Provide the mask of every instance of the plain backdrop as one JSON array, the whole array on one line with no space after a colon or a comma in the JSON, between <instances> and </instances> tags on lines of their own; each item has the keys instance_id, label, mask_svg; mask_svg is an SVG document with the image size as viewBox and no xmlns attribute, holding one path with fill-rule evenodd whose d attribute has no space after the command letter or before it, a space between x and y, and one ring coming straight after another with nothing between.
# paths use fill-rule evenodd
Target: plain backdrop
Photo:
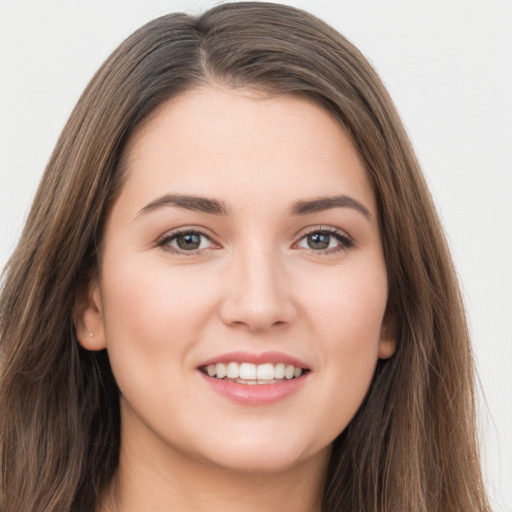
<instances>
[{"instance_id":1,"label":"plain backdrop","mask_svg":"<svg viewBox=\"0 0 512 512\"><path fill-rule=\"evenodd\" d=\"M496 511L512 512L512 333L510 327L512 312L512 0L376 0L372 1L326 0L282 2L304 8L330 23L357 45L377 69L397 105L421 161L444 224L460 276L474 340L474 348L483 391L480 395L480 418L485 469L490 492ZM157 15L179 10L197 13L218 2L190 0L0 0L0 268L4 266L17 240L40 177L66 119L89 79L105 58L131 32Z\"/></svg>"}]
</instances>

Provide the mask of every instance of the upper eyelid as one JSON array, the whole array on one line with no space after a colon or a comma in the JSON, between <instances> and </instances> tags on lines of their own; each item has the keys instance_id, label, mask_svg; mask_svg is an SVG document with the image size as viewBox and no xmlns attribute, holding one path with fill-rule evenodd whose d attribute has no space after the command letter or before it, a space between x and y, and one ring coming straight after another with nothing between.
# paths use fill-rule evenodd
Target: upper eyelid
<instances>
[{"instance_id":1,"label":"upper eyelid","mask_svg":"<svg viewBox=\"0 0 512 512\"><path fill-rule=\"evenodd\" d=\"M327 232L333 234L338 234L348 239L354 243L354 238L346 231L342 229L333 226L323 225L316 225L310 226L299 230L295 236L295 238L297 241L308 235L312 233L319 232Z\"/></svg>"},{"instance_id":2,"label":"upper eyelid","mask_svg":"<svg viewBox=\"0 0 512 512\"><path fill-rule=\"evenodd\" d=\"M217 237L205 228L200 227L196 226L185 226L181 227L177 227L167 231L156 239L159 241L167 239L172 238L181 234L190 233L197 233L206 237L218 243L217 241Z\"/></svg>"}]
</instances>

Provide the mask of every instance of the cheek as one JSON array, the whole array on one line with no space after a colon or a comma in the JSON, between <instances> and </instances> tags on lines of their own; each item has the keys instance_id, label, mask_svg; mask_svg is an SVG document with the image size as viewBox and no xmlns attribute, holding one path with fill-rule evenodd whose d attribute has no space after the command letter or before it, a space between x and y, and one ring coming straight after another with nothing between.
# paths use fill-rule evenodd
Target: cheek
<instances>
[{"instance_id":1,"label":"cheek","mask_svg":"<svg viewBox=\"0 0 512 512\"><path fill-rule=\"evenodd\" d=\"M305 306L305 314L309 313L315 317L314 324L319 332L319 338L327 344L329 353L343 355L373 352L377 355L381 328L387 301L387 280L385 270L382 265L377 265L373 271L363 270L359 272L352 269L346 272L334 272L332 279L323 281L320 286L315 287L309 286L309 301Z\"/></svg>"},{"instance_id":2,"label":"cheek","mask_svg":"<svg viewBox=\"0 0 512 512\"><path fill-rule=\"evenodd\" d=\"M170 332L164 328L160 334L166 337L172 332L173 337L179 337L180 329L186 328L201 320L202 314L206 306L206 298L204 293L198 293L197 278L188 272L165 267L165 265L144 262L142 257L140 263L135 258L111 267L107 280L103 286L105 303L107 308L106 315L109 327L129 332L140 332L146 333L155 330L159 331L162 327L172 325L174 329Z\"/></svg>"},{"instance_id":3,"label":"cheek","mask_svg":"<svg viewBox=\"0 0 512 512\"><path fill-rule=\"evenodd\" d=\"M326 292L312 294L309 308L316 320L312 322L315 327L314 339L321 347L321 369L325 370L321 376L324 400L324 416L330 420L325 427L331 437L336 437L349 423L359 408L369 388L375 369L378 358L381 327L387 301L387 281L385 272L361 273L351 272L332 280Z\"/></svg>"},{"instance_id":4,"label":"cheek","mask_svg":"<svg viewBox=\"0 0 512 512\"><path fill-rule=\"evenodd\" d=\"M163 375L168 380L173 368L177 369L186 363L185 358L189 350L200 340L202 331L211 316L212 297L207 294L197 292L196 281L185 271L176 271L154 263L148 265L134 258L110 266L103 283L104 315L108 352L114 372L118 381L122 381L125 374L136 374Z\"/></svg>"}]
</instances>

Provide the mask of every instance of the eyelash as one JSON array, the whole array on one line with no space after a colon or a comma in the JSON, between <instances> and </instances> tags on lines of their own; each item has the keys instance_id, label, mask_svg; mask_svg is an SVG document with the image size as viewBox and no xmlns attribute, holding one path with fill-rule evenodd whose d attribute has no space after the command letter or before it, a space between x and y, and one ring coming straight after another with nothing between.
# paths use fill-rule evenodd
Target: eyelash
<instances>
[{"instance_id":1,"label":"eyelash","mask_svg":"<svg viewBox=\"0 0 512 512\"><path fill-rule=\"evenodd\" d=\"M335 228L323 226L316 226L302 233L298 241L294 243L292 247L297 247L298 244L307 237L314 234L326 234L330 236L334 236L339 243L336 247L318 250L307 248L303 248L316 256L328 255L351 249L356 245L353 239L341 231ZM202 253L207 249L185 250L170 246L171 242L176 240L181 235L198 235L207 239L212 243L220 247L220 245L212 236L197 228L192 228L188 227L177 230L165 235L157 241L157 246L165 250L174 254L190 256Z\"/></svg>"},{"instance_id":2,"label":"eyelash","mask_svg":"<svg viewBox=\"0 0 512 512\"><path fill-rule=\"evenodd\" d=\"M157 246L169 252L180 255L193 255L200 254L206 249L199 249L187 251L172 247L170 243L175 240L181 235L193 234L198 235L207 239L216 245L221 246L212 236L197 228L186 227L186 228L178 229L169 234L164 235L162 238L157 241Z\"/></svg>"},{"instance_id":3,"label":"eyelash","mask_svg":"<svg viewBox=\"0 0 512 512\"><path fill-rule=\"evenodd\" d=\"M299 240L293 244L296 246L303 240L309 236L315 234L326 234L335 238L340 243L335 247L320 250L316 250L309 248L306 249L312 254L316 256L330 255L351 249L356 245L354 240L341 230L332 227L324 226L315 226L300 234Z\"/></svg>"}]
</instances>

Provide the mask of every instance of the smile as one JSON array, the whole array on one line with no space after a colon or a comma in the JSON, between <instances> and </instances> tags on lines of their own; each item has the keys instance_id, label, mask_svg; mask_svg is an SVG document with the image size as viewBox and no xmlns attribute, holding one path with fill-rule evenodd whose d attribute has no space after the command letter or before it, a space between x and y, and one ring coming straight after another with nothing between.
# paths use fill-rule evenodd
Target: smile
<instances>
[{"instance_id":1,"label":"smile","mask_svg":"<svg viewBox=\"0 0 512 512\"><path fill-rule=\"evenodd\" d=\"M255 364L247 362L240 363L232 361L233 362L210 364L199 368L202 373L216 379L250 385L261 385L278 383L299 378L306 370L300 367L289 364L282 363L272 364L274 363Z\"/></svg>"},{"instance_id":2,"label":"smile","mask_svg":"<svg viewBox=\"0 0 512 512\"><path fill-rule=\"evenodd\" d=\"M256 353L244 351L236 351L217 356L203 362L197 367L198 373L209 388L222 397L246 406L261 406L278 402L299 393L310 379L312 369L303 361L286 353L271 351Z\"/></svg>"}]
</instances>

